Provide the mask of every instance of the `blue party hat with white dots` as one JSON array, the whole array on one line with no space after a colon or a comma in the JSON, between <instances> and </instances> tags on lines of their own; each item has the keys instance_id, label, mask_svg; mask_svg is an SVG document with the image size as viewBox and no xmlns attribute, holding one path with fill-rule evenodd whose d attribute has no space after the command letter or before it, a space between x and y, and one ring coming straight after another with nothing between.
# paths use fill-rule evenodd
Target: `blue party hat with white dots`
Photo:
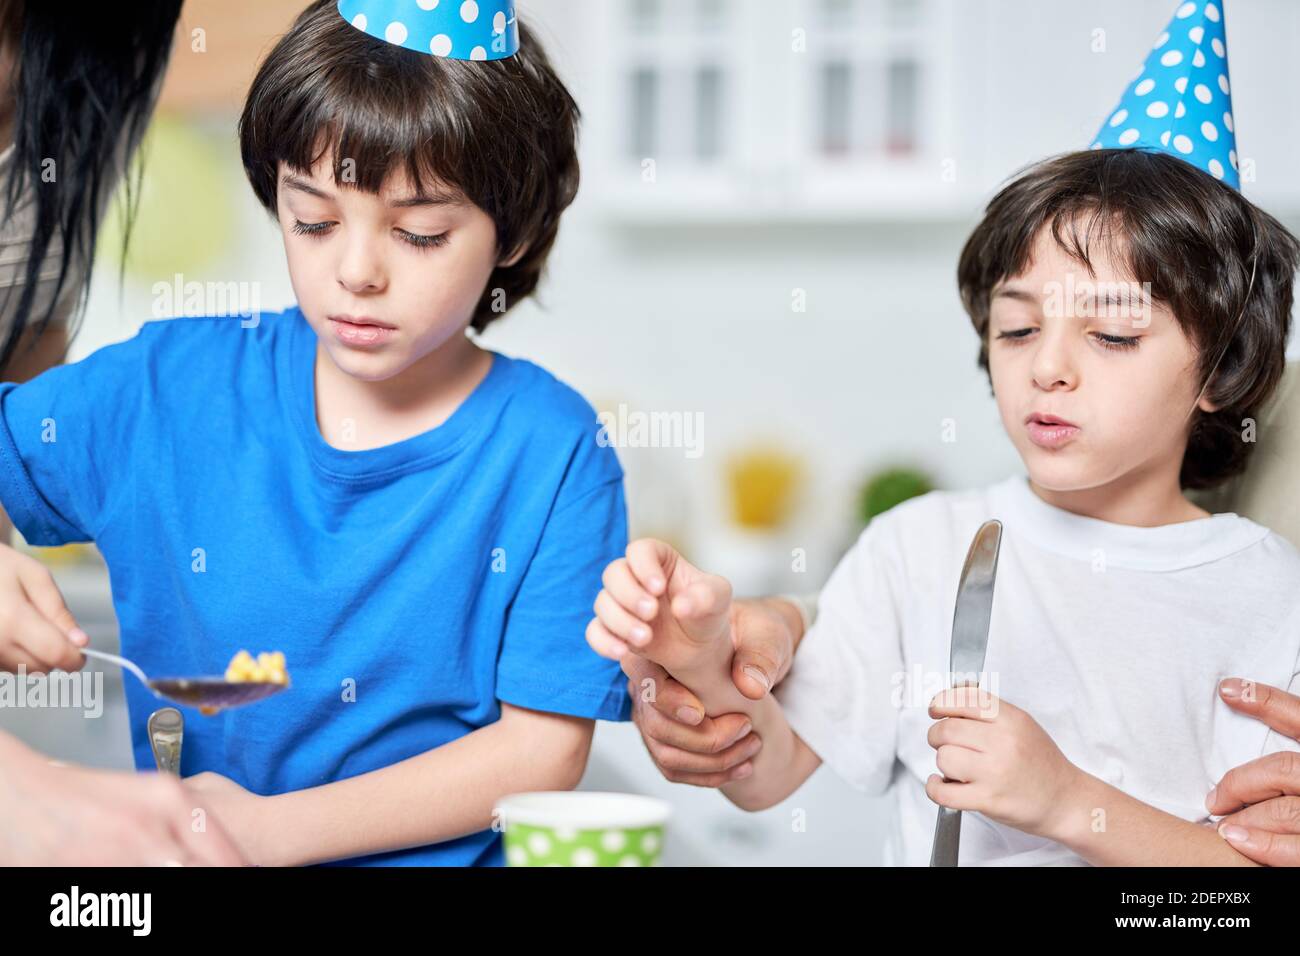
<instances>
[{"instance_id":1,"label":"blue party hat with white dots","mask_svg":"<svg viewBox=\"0 0 1300 956\"><path fill-rule=\"evenodd\" d=\"M1096 137L1092 148L1141 148L1162 151L1180 158L1239 190L1240 184L1225 39L1223 0L1207 2L1180 2L1166 30L1159 35L1141 73L1130 85Z\"/></svg>"},{"instance_id":2,"label":"blue party hat with white dots","mask_svg":"<svg viewBox=\"0 0 1300 956\"><path fill-rule=\"evenodd\" d=\"M519 49L519 33L513 0L365 0L337 0L338 13L354 27L374 37L404 48L441 57L466 60L496 60L513 56Z\"/></svg>"}]
</instances>

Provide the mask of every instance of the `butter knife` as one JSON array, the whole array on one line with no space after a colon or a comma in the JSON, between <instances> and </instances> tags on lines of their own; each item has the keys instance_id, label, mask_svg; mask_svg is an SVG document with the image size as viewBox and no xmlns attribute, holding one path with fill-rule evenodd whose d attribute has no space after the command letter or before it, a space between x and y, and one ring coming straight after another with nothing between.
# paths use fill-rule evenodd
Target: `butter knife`
<instances>
[{"instance_id":1,"label":"butter knife","mask_svg":"<svg viewBox=\"0 0 1300 956\"><path fill-rule=\"evenodd\" d=\"M148 719L147 729L153 754L158 771L179 776L184 723L182 713L175 708L165 707L154 711Z\"/></svg>"},{"instance_id":2,"label":"butter knife","mask_svg":"<svg viewBox=\"0 0 1300 956\"><path fill-rule=\"evenodd\" d=\"M997 562L1001 543L1002 523L993 518L981 525L970 545L962 571L955 605L950 652L950 672L955 686L977 685L985 663ZM930 867L957 867L960 839L961 812L942 806L938 812Z\"/></svg>"}]
</instances>

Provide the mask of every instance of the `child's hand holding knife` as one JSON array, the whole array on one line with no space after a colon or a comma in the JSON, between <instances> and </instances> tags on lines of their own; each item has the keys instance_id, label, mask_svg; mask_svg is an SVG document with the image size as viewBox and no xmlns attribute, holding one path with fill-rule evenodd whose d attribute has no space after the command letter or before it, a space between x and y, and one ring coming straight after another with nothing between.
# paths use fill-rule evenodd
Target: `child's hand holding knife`
<instances>
[{"instance_id":1,"label":"child's hand holding knife","mask_svg":"<svg viewBox=\"0 0 1300 956\"><path fill-rule=\"evenodd\" d=\"M926 794L938 804L956 810L977 811L995 821L1033 835L1056 838L1062 820L1071 813L1088 812L1072 806L1073 796L1081 792L1083 772L1066 758L1043 728L1025 711L969 684L944 690L932 700L928 713L938 721L929 730L927 740L937 750L936 761L943 776L933 774L926 782Z\"/></svg>"}]
</instances>

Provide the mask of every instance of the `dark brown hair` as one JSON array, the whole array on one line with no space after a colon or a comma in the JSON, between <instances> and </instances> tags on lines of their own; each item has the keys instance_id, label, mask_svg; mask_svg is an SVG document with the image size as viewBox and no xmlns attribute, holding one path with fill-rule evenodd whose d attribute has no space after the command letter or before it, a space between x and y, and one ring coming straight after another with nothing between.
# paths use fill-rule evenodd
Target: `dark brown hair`
<instances>
[{"instance_id":1,"label":"dark brown hair","mask_svg":"<svg viewBox=\"0 0 1300 956\"><path fill-rule=\"evenodd\" d=\"M69 327L74 332L88 295L103 213L120 177L123 220L123 263L137 209L143 165L122 166L134 156L148 125L171 51L182 0L139 0L130 4L83 4L72 7L33 0L0 0L0 42L12 49L17 75L4 78L4 92L15 99L13 149L3 186L0 229L11 243L14 215L30 216L30 234L22 234L20 279L0 296L9 327L0 332L0 371L13 372L24 333L31 331L33 347L64 302L70 299ZM47 271L54 286L42 290ZM46 165L56 176L45 180Z\"/></svg>"},{"instance_id":2,"label":"dark brown hair","mask_svg":"<svg viewBox=\"0 0 1300 956\"><path fill-rule=\"evenodd\" d=\"M1135 149L1073 151L1041 162L1023 170L993 198L964 247L958 265L958 283L963 304L980 338L979 365L987 372L990 293L998 282L1021 273L1028 265L1035 239L1044 227L1063 250L1094 273L1088 250L1100 246L1138 282L1150 282L1151 298L1168 306L1185 334L1198 350L1198 385L1210 380L1204 395L1219 409L1211 414L1196 410L1179 477L1183 489L1211 488L1243 470L1254 443L1241 440L1242 419L1253 417L1275 390L1283 373L1293 297L1293 279L1300 260L1300 244L1286 228L1234 190L1184 161L1164 153Z\"/></svg>"},{"instance_id":3,"label":"dark brown hair","mask_svg":"<svg viewBox=\"0 0 1300 956\"><path fill-rule=\"evenodd\" d=\"M477 332L535 290L557 234L560 216L576 195L580 176L575 144L580 110L553 70L537 38L520 22L520 51L509 59L464 62L404 49L363 33L340 17L334 0L318 0L305 10L262 63L247 97L239 128L243 164L258 201L275 214L278 162L304 174L331 149L335 183L377 194L390 172L403 167L412 182L432 193L435 180L459 191L494 220L500 258L526 250L514 265L494 269L470 323ZM494 309L498 288L504 292L504 305Z\"/></svg>"}]
</instances>

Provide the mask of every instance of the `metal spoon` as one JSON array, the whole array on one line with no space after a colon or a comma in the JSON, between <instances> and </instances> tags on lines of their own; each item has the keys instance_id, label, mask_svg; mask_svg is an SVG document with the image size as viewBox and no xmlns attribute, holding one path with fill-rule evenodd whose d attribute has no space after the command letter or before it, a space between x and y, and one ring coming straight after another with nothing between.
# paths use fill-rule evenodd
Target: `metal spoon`
<instances>
[{"instance_id":1,"label":"metal spoon","mask_svg":"<svg viewBox=\"0 0 1300 956\"><path fill-rule=\"evenodd\" d=\"M79 648L82 654L116 664L129 670L156 696L189 706L199 707L204 713L210 714L220 710L236 707L262 700L286 688L288 684L265 681L247 682L232 682L218 676L208 676L150 679L134 662L119 656L87 648Z\"/></svg>"}]
</instances>

